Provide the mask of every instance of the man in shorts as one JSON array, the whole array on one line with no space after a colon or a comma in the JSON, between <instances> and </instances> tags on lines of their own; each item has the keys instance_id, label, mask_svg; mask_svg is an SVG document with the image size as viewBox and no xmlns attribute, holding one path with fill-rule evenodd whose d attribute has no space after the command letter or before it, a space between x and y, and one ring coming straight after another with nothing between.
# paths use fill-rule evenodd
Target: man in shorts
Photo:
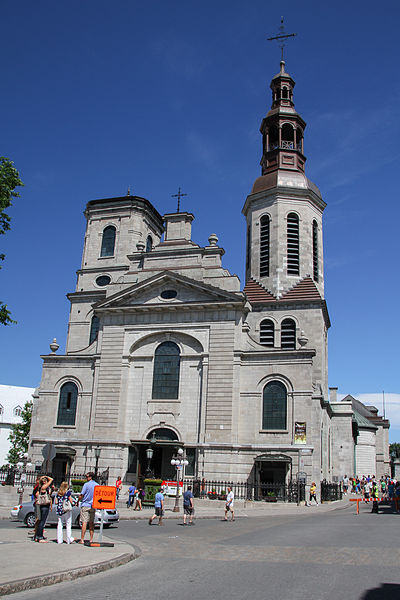
<instances>
[{"instance_id":1,"label":"man in shorts","mask_svg":"<svg viewBox=\"0 0 400 600\"><path fill-rule=\"evenodd\" d=\"M90 543L92 543L94 534L94 526L95 510L92 506L93 502L94 488L99 484L94 481L94 473L89 471L86 475L87 481L83 486L78 499L81 503L80 517L80 521L82 525L81 534L81 538L78 544L84 544L84 539L88 523L89 523L90 539Z\"/></svg>"},{"instance_id":2,"label":"man in shorts","mask_svg":"<svg viewBox=\"0 0 400 600\"><path fill-rule=\"evenodd\" d=\"M227 516L230 511L231 513L231 520L233 521L235 520L234 515L234 494L231 488L227 486L227 495L225 509L225 516L224 520L226 521L228 520Z\"/></svg>"},{"instance_id":3,"label":"man in shorts","mask_svg":"<svg viewBox=\"0 0 400 600\"><path fill-rule=\"evenodd\" d=\"M186 519L189 515L189 525L193 525L193 521L192 523L194 509L193 502L193 495L191 486L188 486L187 490L183 494L183 507L184 511L183 520L183 525L186 526Z\"/></svg>"},{"instance_id":4,"label":"man in shorts","mask_svg":"<svg viewBox=\"0 0 400 600\"><path fill-rule=\"evenodd\" d=\"M160 487L159 489L155 496L155 512L151 518L149 520L149 525L152 525L152 522L157 516L159 520L158 525L163 525L162 518L163 518L164 510L164 496Z\"/></svg>"}]
</instances>

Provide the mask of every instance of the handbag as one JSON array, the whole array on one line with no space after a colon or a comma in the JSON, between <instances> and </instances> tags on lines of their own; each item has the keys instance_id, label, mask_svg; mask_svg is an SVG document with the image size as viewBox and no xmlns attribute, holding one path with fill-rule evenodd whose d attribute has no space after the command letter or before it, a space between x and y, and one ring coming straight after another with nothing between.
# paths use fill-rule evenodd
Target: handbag
<instances>
[{"instance_id":1,"label":"handbag","mask_svg":"<svg viewBox=\"0 0 400 600\"><path fill-rule=\"evenodd\" d=\"M62 509L64 513L72 511L72 504L68 497L65 500L64 498L62 505Z\"/></svg>"},{"instance_id":2,"label":"handbag","mask_svg":"<svg viewBox=\"0 0 400 600\"><path fill-rule=\"evenodd\" d=\"M51 500L49 495L46 490L45 492L39 494L39 495L36 501L36 504L40 506L50 505L51 504Z\"/></svg>"}]
</instances>

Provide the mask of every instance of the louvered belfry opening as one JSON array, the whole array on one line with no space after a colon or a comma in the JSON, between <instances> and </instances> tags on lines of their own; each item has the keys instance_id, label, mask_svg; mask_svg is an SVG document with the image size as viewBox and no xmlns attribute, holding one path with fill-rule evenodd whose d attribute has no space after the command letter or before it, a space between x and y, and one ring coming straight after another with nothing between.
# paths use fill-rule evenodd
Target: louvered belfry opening
<instances>
[{"instance_id":1,"label":"louvered belfry opening","mask_svg":"<svg viewBox=\"0 0 400 600\"><path fill-rule=\"evenodd\" d=\"M269 277L270 250L270 221L269 216L263 216L260 221L260 277Z\"/></svg>"},{"instance_id":2,"label":"louvered belfry opening","mask_svg":"<svg viewBox=\"0 0 400 600\"><path fill-rule=\"evenodd\" d=\"M261 322L260 327L260 344L270 347L274 347L274 325L273 321L269 319L266 319Z\"/></svg>"},{"instance_id":3,"label":"louvered belfry opening","mask_svg":"<svg viewBox=\"0 0 400 600\"><path fill-rule=\"evenodd\" d=\"M319 272L318 255L318 226L316 221L313 221L313 275L314 281L318 282L319 277L318 270Z\"/></svg>"},{"instance_id":4,"label":"louvered belfry opening","mask_svg":"<svg viewBox=\"0 0 400 600\"><path fill-rule=\"evenodd\" d=\"M294 213L289 213L287 220L287 273L290 275L300 275L299 245L299 220L298 216Z\"/></svg>"},{"instance_id":5,"label":"louvered belfry opening","mask_svg":"<svg viewBox=\"0 0 400 600\"><path fill-rule=\"evenodd\" d=\"M282 321L281 328L281 348L289 350L296 349L296 326L295 322L291 319L286 319Z\"/></svg>"}]
</instances>

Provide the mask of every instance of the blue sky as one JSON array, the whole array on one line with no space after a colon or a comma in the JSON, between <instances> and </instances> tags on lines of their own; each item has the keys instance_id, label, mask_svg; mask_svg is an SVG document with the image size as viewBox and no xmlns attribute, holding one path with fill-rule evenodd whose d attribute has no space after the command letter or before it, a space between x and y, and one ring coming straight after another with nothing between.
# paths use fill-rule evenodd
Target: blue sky
<instances>
[{"instance_id":1,"label":"blue sky","mask_svg":"<svg viewBox=\"0 0 400 600\"><path fill-rule=\"evenodd\" d=\"M396 175L400 158L398 105L400 100L398 28L400 5L397 1L343 3L243 1L134 1L72 0L65 2L18 0L3 2L0 48L2 58L1 133L0 153L13 159L26 186L10 211L13 229L0 239L6 258L0 276L0 299L8 304L18 325L0 329L0 384L37 386L41 375L41 354L49 353L49 342L56 336L63 352L69 308L66 294L74 290L81 257L85 221L82 212L89 199L124 195L129 184L133 192L149 199L161 213L171 212L177 206L171 197L180 185L187 194L181 208L194 213L193 239L202 246L213 231L226 251L224 265L244 279L245 222L240 210L260 169L261 138L258 127L270 106L269 80L279 71L280 49L265 39L276 33L283 13L287 30L298 34L285 49L286 68L296 81L295 106L306 121L305 145L307 176L318 185L327 204L324 220L325 290L332 324L329 340L329 385L339 387L339 394L367 395L381 409L382 389L387 397L387 414L392 420L391 439L400 441L400 392L398 380L399 321L395 314L399 292L398 192Z\"/></svg>"}]
</instances>

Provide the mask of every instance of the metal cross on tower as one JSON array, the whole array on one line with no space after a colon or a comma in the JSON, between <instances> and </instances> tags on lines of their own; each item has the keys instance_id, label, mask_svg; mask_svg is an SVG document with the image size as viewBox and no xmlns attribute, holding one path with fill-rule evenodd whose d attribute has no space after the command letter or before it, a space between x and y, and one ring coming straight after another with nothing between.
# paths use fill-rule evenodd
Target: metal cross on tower
<instances>
[{"instance_id":1,"label":"metal cross on tower","mask_svg":"<svg viewBox=\"0 0 400 600\"><path fill-rule=\"evenodd\" d=\"M174 195L171 195L171 197L176 198L178 198L177 209L177 213L181 212L180 211L180 199L185 196L187 196L187 194L181 192L181 188L179 186L178 191L178 193Z\"/></svg>"},{"instance_id":2,"label":"metal cross on tower","mask_svg":"<svg viewBox=\"0 0 400 600\"><path fill-rule=\"evenodd\" d=\"M282 62L284 60L284 56L283 51L284 53L285 42L288 39L297 35L297 33L293 33L289 34L285 33L284 22L284 18L282 15L281 19L281 23L279 28L279 32L276 36L268 38L266 39L269 41L277 40L281 49L281 58Z\"/></svg>"}]
</instances>

